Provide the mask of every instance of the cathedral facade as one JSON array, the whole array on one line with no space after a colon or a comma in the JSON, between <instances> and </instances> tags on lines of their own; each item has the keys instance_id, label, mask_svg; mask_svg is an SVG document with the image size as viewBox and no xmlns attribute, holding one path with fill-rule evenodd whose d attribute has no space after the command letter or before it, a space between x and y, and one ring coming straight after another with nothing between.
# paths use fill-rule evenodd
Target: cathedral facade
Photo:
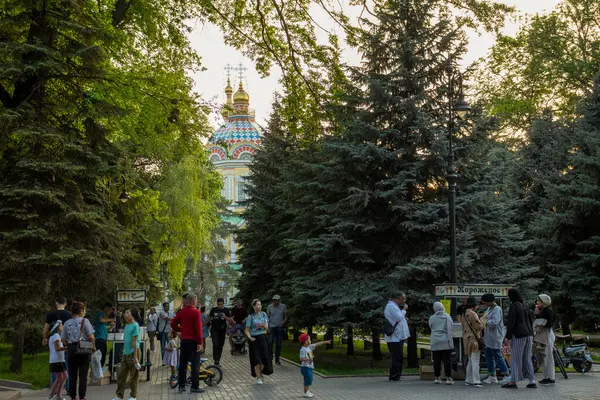
<instances>
[{"instance_id":1,"label":"cathedral facade","mask_svg":"<svg viewBox=\"0 0 600 400\"><path fill-rule=\"evenodd\" d=\"M248 198L246 187L246 181L249 171L249 165L254 155L261 145L263 137L262 130L256 122L254 113L249 106L249 96L240 80L238 90L234 93L229 78L225 89L226 101L222 109L224 123L211 137L206 146L210 160L221 175L223 180L222 196L229 202L229 209L233 215L221 217L238 228L243 228L244 221L241 215L245 208ZM218 290L217 296L225 299L226 304L230 304L230 299L237 294L237 290L233 283L235 281L229 274L239 275L240 265L238 255L239 249L234 236L222 238L224 244L228 251L227 258L223 260L221 268L217 268Z\"/></svg>"}]
</instances>

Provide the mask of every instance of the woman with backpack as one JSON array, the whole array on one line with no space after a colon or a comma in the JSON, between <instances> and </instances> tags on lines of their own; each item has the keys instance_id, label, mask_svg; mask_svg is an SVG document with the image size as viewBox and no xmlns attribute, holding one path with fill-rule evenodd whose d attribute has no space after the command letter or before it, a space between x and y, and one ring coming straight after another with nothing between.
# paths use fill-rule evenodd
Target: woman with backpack
<instances>
[{"instance_id":1,"label":"woman with backpack","mask_svg":"<svg viewBox=\"0 0 600 400\"><path fill-rule=\"evenodd\" d=\"M511 288L508 292L508 296L511 302L508 314L508 318L506 338L511 341L511 358L510 362L511 372L511 381L501 386L502 388L517 389L517 382L525 379L529 379L529 383L526 388L537 388L534 376L532 357L533 327L531 314L523 305L523 298L517 289Z\"/></svg>"}]
</instances>

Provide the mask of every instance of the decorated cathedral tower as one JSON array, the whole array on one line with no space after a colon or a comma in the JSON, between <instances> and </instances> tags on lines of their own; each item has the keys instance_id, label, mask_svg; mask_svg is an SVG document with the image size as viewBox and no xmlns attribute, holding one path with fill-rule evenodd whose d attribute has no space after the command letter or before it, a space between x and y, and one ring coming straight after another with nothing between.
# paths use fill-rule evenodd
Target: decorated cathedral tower
<instances>
[{"instance_id":1,"label":"decorated cathedral tower","mask_svg":"<svg viewBox=\"0 0 600 400\"><path fill-rule=\"evenodd\" d=\"M249 171L249 164L262 142L263 135L260 126L256 123L254 113L250 108L250 96L245 90L243 84L243 75L244 67L240 65L236 69L239 74L239 84L238 89L234 94L229 75L225 89L226 101L221 111L225 123L211 136L207 145L207 150L211 161L222 176L223 182L222 196L230 203L229 210L233 212L233 216L223 216L229 223L239 228L244 227L244 221L241 215L245 208L248 197L246 191L246 181ZM241 267L237 254L238 248L233 235L222 239L228 250L228 255L222 266L228 266L227 270L238 274ZM219 288L218 296L224 298L227 303L237 293L237 289L223 275L224 268L218 268L217 273ZM228 65L225 70L229 73L234 69Z\"/></svg>"}]
</instances>

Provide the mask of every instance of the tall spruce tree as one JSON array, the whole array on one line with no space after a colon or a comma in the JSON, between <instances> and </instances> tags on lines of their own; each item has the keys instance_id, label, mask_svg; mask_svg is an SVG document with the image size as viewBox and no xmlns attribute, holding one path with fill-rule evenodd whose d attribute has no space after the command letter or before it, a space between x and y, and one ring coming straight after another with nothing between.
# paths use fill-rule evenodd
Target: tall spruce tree
<instances>
[{"instance_id":1,"label":"tall spruce tree","mask_svg":"<svg viewBox=\"0 0 600 400\"><path fill-rule=\"evenodd\" d=\"M573 145L568 154L567 163L555 173L560 178L548 187L548 199L538 214L532 230L540 235L540 250L544 255L547 270L555 289L555 294L562 312L567 315L570 323L574 318L584 329L594 329L600 321L600 308L594 300L600 292L600 76L596 80L594 93L582 104L582 118L575 124Z\"/></svg>"}]
</instances>

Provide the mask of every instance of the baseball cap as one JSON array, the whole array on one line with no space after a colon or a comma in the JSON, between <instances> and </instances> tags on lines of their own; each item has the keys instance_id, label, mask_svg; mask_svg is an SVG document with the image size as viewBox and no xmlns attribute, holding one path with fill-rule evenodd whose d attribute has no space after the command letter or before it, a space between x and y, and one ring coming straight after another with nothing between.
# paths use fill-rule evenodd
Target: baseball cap
<instances>
[{"instance_id":1,"label":"baseball cap","mask_svg":"<svg viewBox=\"0 0 600 400\"><path fill-rule=\"evenodd\" d=\"M274 295L272 298L272 300L279 300L281 299L279 295Z\"/></svg>"},{"instance_id":2,"label":"baseball cap","mask_svg":"<svg viewBox=\"0 0 600 400\"><path fill-rule=\"evenodd\" d=\"M305 333L304 333L302 334L301 334L299 338L300 344L304 344L308 339L309 337L309 335Z\"/></svg>"}]
</instances>

